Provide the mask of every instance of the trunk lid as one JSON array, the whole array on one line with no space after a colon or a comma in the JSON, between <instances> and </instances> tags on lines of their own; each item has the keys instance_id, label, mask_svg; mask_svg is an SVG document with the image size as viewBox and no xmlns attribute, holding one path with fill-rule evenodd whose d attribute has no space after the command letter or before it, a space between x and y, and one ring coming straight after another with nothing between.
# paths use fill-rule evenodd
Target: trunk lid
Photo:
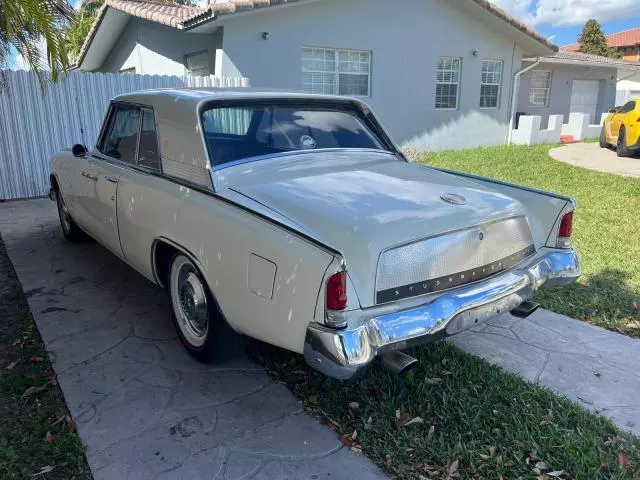
<instances>
[{"instance_id":1,"label":"trunk lid","mask_svg":"<svg viewBox=\"0 0 640 480\"><path fill-rule=\"evenodd\" d=\"M462 178L413 164L407 164L384 152L366 151L343 152L309 152L253 162L216 171L216 182L275 211L291 220L324 242L340 250L345 256L350 277L357 291L362 306L369 306L375 303L375 284L378 261L381 252L395 246L488 222L525 214L522 205L512 198ZM465 198L465 204L451 204L441 198L445 195Z\"/></svg>"}]
</instances>

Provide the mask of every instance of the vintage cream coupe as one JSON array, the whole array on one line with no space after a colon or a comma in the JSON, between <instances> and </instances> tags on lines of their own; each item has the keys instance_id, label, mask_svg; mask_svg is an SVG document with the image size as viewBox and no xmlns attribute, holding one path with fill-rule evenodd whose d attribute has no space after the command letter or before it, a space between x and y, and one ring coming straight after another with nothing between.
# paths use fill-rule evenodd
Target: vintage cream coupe
<instances>
[{"instance_id":1,"label":"vintage cream coupe","mask_svg":"<svg viewBox=\"0 0 640 480\"><path fill-rule=\"evenodd\" d=\"M184 347L200 361L222 360L245 350L249 336L304 355L310 366L335 378L348 379L378 358L396 373L413 367L416 360L399 351L410 346L434 341L507 311L525 317L538 307L529 300L540 287L572 284L581 273L578 257L570 241L574 203L571 198L485 178L409 163L362 101L346 97L240 90L155 90L122 95L112 101L95 148L90 151L80 144L51 158L51 184L65 238L75 242L91 236L147 278L167 289L173 318Z\"/></svg>"}]
</instances>

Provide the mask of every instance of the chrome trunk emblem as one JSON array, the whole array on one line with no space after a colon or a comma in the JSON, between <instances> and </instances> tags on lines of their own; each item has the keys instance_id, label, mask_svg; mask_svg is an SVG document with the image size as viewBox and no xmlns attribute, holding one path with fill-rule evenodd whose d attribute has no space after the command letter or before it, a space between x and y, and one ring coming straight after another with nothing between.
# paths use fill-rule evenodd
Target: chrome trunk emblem
<instances>
[{"instance_id":1,"label":"chrome trunk emblem","mask_svg":"<svg viewBox=\"0 0 640 480\"><path fill-rule=\"evenodd\" d=\"M444 202L455 205L464 205L468 202L467 201L465 197L461 195L450 193L445 193L440 196L440 197Z\"/></svg>"}]
</instances>

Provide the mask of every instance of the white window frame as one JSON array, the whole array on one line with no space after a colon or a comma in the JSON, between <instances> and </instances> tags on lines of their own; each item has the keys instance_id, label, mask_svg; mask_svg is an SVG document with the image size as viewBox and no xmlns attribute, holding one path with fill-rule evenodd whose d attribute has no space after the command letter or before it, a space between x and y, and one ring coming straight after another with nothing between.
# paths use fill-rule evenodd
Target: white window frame
<instances>
[{"instance_id":1,"label":"white window frame","mask_svg":"<svg viewBox=\"0 0 640 480\"><path fill-rule=\"evenodd\" d=\"M372 52L367 50L363 50L344 48L309 46L303 46L301 50L301 60L305 50L320 50L326 52L332 52L334 55L334 63L335 67L333 71L313 70L307 70L301 63L301 69L303 76L307 73L314 74L334 75L333 94L353 97L358 98L370 98L372 86ZM367 95L344 94L340 94L340 75L362 75L365 73L339 72L339 53L355 53L368 55L367 88ZM318 92L309 92L312 93L320 93ZM304 87L304 79L303 81L303 89Z\"/></svg>"},{"instance_id":2,"label":"white window frame","mask_svg":"<svg viewBox=\"0 0 640 480\"><path fill-rule=\"evenodd\" d=\"M551 88L553 76L552 71L548 70L533 70L530 79L530 88L528 94L528 101L529 107L536 108L545 108L549 106ZM536 74L543 74L548 76L548 87L537 87L533 86L534 76L535 78ZM545 91L545 104L532 103L532 95L536 91Z\"/></svg>"},{"instance_id":3,"label":"white window frame","mask_svg":"<svg viewBox=\"0 0 640 480\"><path fill-rule=\"evenodd\" d=\"M185 71L187 76L198 77L204 77L211 76L213 73L211 66L211 59L209 55L209 50L199 50L201 51L192 52L185 55L184 60ZM191 70L189 68L189 59L193 57L199 56L201 55L205 55L207 59L207 62L209 74L205 76L206 75L193 75Z\"/></svg>"},{"instance_id":4,"label":"white window frame","mask_svg":"<svg viewBox=\"0 0 640 480\"><path fill-rule=\"evenodd\" d=\"M481 82L479 109L499 109L501 105L501 101L502 85L504 69L504 61L497 59L483 59L481 67ZM483 81L482 76L484 72L484 65L488 63L500 64L500 75L497 83L491 82L487 82ZM482 86L497 86L498 88L495 106L482 106Z\"/></svg>"},{"instance_id":5,"label":"white window frame","mask_svg":"<svg viewBox=\"0 0 640 480\"><path fill-rule=\"evenodd\" d=\"M454 111L459 109L461 91L462 57L448 56L440 56L437 58L436 71L436 88L434 98L434 109L441 111ZM437 85L457 85L456 94L456 107L437 107ZM437 75L439 71L439 62L443 59L457 60L458 64L457 74L457 82L447 81L442 81L438 80Z\"/></svg>"}]
</instances>

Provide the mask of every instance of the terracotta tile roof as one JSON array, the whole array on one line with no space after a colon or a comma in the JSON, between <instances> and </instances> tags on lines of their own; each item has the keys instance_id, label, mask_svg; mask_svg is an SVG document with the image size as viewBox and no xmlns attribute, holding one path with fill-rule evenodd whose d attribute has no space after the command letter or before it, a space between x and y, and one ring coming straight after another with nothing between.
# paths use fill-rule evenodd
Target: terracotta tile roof
<instances>
[{"instance_id":1,"label":"terracotta tile roof","mask_svg":"<svg viewBox=\"0 0 640 480\"><path fill-rule=\"evenodd\" d=\"M611 34L606 36L608 47L619 47L640 45L640 28L637 28ZM579 42L561 47L561 50L572 51L579 51L580 47Z\"/></svg>"},{"instance_id":2,"label":"terracotta tile roof","mask_svg":"<svg viewBox=\"0 0 640 480\"><path fill-rule=\"evenodd\" d=\"M216 3L210 4L205 8L177 5L162 4L147 0L106 0L104 4L99 11L79 54L76 65L81 64L109 7L130 15L180 29L191 28L198 24L217 17L244 11L296 3L304 0L229 0L224 3ZM551 49L556 51L558 47L534 30L510 15L487 0L470 0L515 28Z\"/></svg>"},{"instance_id":3,"label":"terracotta tile roof","mask_svg":"<svg viewBox=\"0 0 640 480\"><path fill-rule=\"evenodd\" d=\"M597 64L602 64L603 66L622 67L636 66L640 68L640 63L625 61L622 59L617 59L579 52L560 50L553 55L543 58L550 58L564 60L587 62Z\"/></svg>"}]
</instances>

